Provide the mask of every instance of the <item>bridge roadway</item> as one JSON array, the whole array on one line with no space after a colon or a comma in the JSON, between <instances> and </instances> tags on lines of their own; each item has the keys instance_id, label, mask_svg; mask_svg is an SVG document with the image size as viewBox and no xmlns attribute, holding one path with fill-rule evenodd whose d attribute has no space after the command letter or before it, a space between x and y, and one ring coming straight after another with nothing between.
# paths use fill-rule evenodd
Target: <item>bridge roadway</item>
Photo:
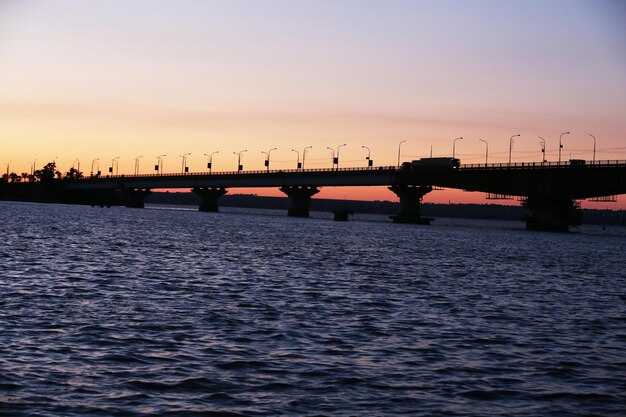
<instances>
[{"instance_id":1,"label":"bridge roadway","mask_svg":"<svg viewBox=\"0 0 626 417\"><path fill-rule=\"evenodd\" d=\"M120 175L95 178L87 177L67 184L66 189L90 189L135 188L168 189L179 188L191 189L197 187L254 188L265 188L289 186L379 186L390 185L395 182L398 171L395 167L379 167L377 168L347 168L338 170L324 169L253 171L206 173L208 172L179 174L154 174L131 176Z\"/></svg>"},{"instance_id":2,"label":"bridge roadway","mask_svg":"<svg viewBox=\"0 0 626 417\"><path fill-rule=\"evenodd\" d=\"M567 226L579 223L576 200L622 194L626 194L626 161L567 162L557 163L467 164L459 168L406 170L393 166L361 168L253 171L205 173L99 176L66 181L63 188L70 192L90 192L95 202L103 199L101 192L120 191L124 194L125 204L130 207L143 207L143 198L153 189L191 189L202 198L201 211L217 211L219 197L227 192L227 188L277 187L287 195L290 201L289 216L308 216L310 199L323 186L388 186L400 199L401 211L393 220L398 222L427 223L420 215L421 199L435 187L440 187L485 192L493 195L522 197L528 210L527 225L528 229L567 230Z\"/></svg>"}]
</instances>

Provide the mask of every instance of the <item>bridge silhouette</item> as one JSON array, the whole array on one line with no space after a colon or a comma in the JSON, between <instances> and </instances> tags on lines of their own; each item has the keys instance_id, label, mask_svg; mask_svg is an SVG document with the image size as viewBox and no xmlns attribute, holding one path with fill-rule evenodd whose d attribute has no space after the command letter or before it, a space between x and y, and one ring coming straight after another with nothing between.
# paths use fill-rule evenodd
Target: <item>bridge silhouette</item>
<instances>
[{"instance_id":1,"label":"bridge silhouette","mask_svg":"<svg viewBox=\"0 0 626 417\"><path fill-rule=\"evenodd\" d=\"M456 168L442 168L432 167L420 169L387 166L359 168L244 171L167 174L90 176L78 179L63 180L63 191L68 195L81 193L79 200L94 205L124 204L128 207L144 208L144 198L154 189L190 189L201 197L200 211L219 211L219 198L231 188L279 188L289 199L288 216L308 217L311 199L322 187L359 186L386 186L400 198L400 212L392 217L395 222L428 224L431 219L421 217L421 205L424 195L438 187L484 192L495 198L518 197L527 210L526 229L567 231L570 226L580 224L580 212L577 200L626 194L626 161L589 161L574 160L560 163L466 164Z\"/></svg>"}]
</instances>

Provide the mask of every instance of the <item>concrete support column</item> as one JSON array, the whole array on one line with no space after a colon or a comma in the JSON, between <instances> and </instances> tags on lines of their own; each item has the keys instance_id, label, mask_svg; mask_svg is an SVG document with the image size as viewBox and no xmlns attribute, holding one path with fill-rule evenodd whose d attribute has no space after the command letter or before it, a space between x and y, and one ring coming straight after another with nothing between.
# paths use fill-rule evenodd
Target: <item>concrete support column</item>
<instances>
[{"instance_id":1,"label":"concrete support column","mask_svg":"<svg viewBox=\"0 0 626 417\"><path fill-rule=\"evenodd\" d=\"M432 190L432 186L395 185L388 188L399 197L400 207L400 214L391 217L394 223L430 224L433 218L429 218L421 217L421 208L423 196Z\"/></svg>"},{"instance_id":2,"label":"concrete support column","mask_svg":"<svg viewBox=\"0 0 626 417\"><path fill-rule=\"evenodd\" d=\"M109 208L113 205L120 205L120 200L119 193L115 190L95 190L95 191L88 193L89 198L92 207L98 206L103 207L107 207Z\"/></svg>"},{"instance_id":3,"label":"concrete support column","mask_svg":"<svg viewBox=\"0 0 626 417\"><path fill-rule=\"evenodd\" d=\"M218 212L219 208L218 201L221 196L225 195L228 191L223 187L195 187L192 191L201 197L201 202L199 207L199 211L204 212Z\"/></svg>"},{"instance_id":4,"label":"concrete support column","mask_svg":"<svg viewBox=\"0 0 626 417\"><path fill-rule=\"evenodd\" d=\"M146 188L138 188L134 189L123 189L124 205L129 208L144 208L145 205L144 202L145 197L151 193L150 189Z\"/></svg>"},{"instance_id":5,"label":"concrete support column","mask_svg":"<svg viewBox=\"0 0 626 417\"><path fill-rule=\"evenodd\" d=\"M529 196L523 204L527 211L527 216L525 217L527 230L555 231L560 232L567 232L570 226L576 226L581 224L581 212L576 201L568 198L549 197L539 196Z\"/></svg>"},{"instance_id":6,"label":"concrete support column","mask_svg":"<svg viewBox=\"0 0 626 417\"><path fill-rule=\"evenodd\" d=\"M319 192L318 188L314 186L306 187L308 186L284 186L279 189L288 196L289 203L288 216L295 217L309 217L310 206L311 202L311 197Z\"/></svg>"}]
</instances>

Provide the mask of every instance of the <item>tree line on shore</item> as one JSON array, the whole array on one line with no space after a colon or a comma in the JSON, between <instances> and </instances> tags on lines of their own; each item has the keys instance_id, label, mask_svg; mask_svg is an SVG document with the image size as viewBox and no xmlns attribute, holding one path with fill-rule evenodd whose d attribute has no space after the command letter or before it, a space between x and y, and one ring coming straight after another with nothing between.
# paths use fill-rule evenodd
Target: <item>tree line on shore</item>
<instances>
[{"instance_id":1,"label":"tree line on shore","mask_svg":"<svg viewBox=\"0 0 626 417\"><path fill-rule=\"evenodd\" d=\"M83 177L83 173L73 167L72 167L64 174L56 168L56 162L49 162L40 169L39 170L35 170L31 173L27 173L25 172L20 174L13 172L3 174L0 178L0 182L9 183L42 182L50 182L54 180L73 179L78 179Z\"/></svg>"}]
</instances>

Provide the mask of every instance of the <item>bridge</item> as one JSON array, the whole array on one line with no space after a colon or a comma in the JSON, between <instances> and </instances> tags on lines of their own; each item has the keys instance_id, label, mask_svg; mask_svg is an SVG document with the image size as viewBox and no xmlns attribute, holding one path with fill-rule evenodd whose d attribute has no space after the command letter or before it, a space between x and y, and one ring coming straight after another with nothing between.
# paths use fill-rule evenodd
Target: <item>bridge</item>
<instances>
[{"instance_id":1,"label":"bridge","mask_svg":"<svg viewBox=\"0 0 626 417\"><path fill-rule=\"evenodd\" d=\"M65 194L80 193L83 201L96 205L110 205L117 199L128 207L143 207L145 197L154 189L190 189L201 197L200 211L219 211L219 198L231 188L245 188L270 187L279 188L289 199L288 216L308 217L311 198L323 187L358 186L386 186L400 198L400 212L392 218L399 223L428 223L430 219L421 218L420 210L423 196L437 187L485 192L497 198L518 197L527 210L526 228L537 230L568 230L569 226L580 224L579 206L577 200L626 194L626 161L588 161L574 160L559 163L467 164L458 167L410 169L393 166L333 169L278 170L188 173L180 174L124 175L96 176L64 181L63 187Z\"/></svg>"}]
</instances>

